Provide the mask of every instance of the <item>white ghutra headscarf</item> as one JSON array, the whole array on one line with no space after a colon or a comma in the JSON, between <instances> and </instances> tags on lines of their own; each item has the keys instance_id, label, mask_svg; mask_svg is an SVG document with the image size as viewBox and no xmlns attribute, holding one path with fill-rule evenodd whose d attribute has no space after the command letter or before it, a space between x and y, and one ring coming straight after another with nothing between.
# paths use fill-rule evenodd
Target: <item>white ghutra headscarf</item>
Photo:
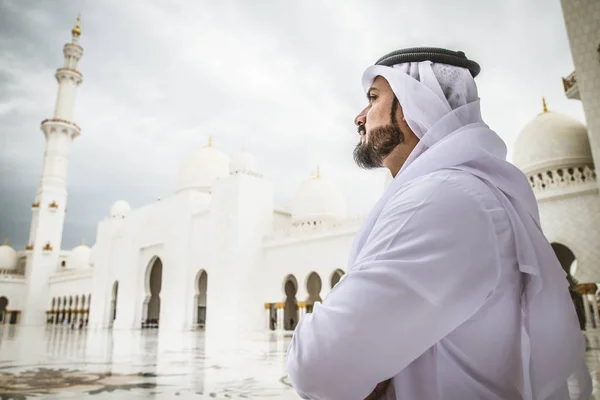
<instances>
[{"instance_id":1,"label":"white ghutra headscarf","mask_svg":"<svg viewBox=\"0 0 600 400\"><path fill-rule=\"evenodd\" d=\"M482 179L501 201L507 212L515 235L518 265L523 277L522 300L522 347L524 371L522 394L525 399L545 399L570 380L576 380L584 392L591 392L591 380L584 361L585 339L580 331L576 313L568 289L566 275L549 243L542 232L536 200L527 179L521 171L506 161L506 146L502 139L482 121L476 84L468 69L424 61L399 64L392 67L377 65L368 68L363 75L363 86L366 92L376 77L381 76L387 80L400 103L407 123L420 140L392 183L366 219L353 243L348 266L352 266L386 203L406 182L440 169L453 169L468 172Z\"/></svg>"}]
</instances>

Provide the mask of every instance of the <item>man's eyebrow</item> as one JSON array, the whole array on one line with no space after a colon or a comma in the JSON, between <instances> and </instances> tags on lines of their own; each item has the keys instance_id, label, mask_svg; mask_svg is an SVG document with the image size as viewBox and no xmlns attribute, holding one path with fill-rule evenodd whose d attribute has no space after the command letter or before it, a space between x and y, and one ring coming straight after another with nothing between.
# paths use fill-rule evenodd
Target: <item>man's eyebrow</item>
<instances>
[{"instance_id":1,"label":"man's eyebrow","mask_svg":"<svg viewBox=\"0 0 600 400\"><path fill-rule=\"evenodd\" d=\"M372 91L378 91L379 89L375 87L370 87L367 92L367 96L369 96L370 95Z\"/></svg>"}]
</instances>

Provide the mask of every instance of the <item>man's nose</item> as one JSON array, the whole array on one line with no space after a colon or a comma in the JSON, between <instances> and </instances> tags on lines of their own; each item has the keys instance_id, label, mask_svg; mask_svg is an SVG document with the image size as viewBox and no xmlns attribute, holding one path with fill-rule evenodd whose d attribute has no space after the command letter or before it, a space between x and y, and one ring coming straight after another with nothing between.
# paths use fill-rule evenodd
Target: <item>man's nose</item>
<instances>
[{"instance_id":1,"label":"man's nose","mask_svg":"<svg viewBox=\"0 0 600 400\"><path fill-rule=\"evenodd\" d=\"M365 125L366 123L366 114L363 110L355 119L354 122L357 127L360 126Z\"/></svg>"}]
</instances>

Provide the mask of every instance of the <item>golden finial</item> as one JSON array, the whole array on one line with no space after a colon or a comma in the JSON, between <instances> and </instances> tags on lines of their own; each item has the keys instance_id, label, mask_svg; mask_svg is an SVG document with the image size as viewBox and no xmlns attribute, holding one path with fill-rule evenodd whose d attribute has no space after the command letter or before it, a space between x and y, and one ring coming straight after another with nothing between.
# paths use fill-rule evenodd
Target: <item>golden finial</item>
<instances>
[{"instance_id":1,"label":"golden finial","mask_svg":"<svg viewBox=\"0 0 600 400\"><path fill-rule=\"evenodd\" d=\"M4 246L8 246L8 238L5 238L3 245Z\"/></svg>"},{"instance_id":2,"label":"golden finial","mask_svg":"<svg viewBox=\"0 0 600 400\"><path fill-rule=\"evenodd\" d=\"M78 15L76 20L76 24L73 28L72 31L72 35L75 36L80 36L81 32L81 28L80 23L81 22L80 15Z\"/></svg>"},{"instance_id":3,"label":"golden finial","mask_svg":"<svg viewBox=\"0 0 600 400\"><path fill-rule=\"evenodd\" d=\"M85 246L85 239L82 239L82 241L81 245L84 246Z\"/></svg>"},{"instance_id":4,"label":"golden finial","mask_svg":"<svg viewBox=\"0 0 600 400\"><path fill-rule=\"evenodd\" d=\"M545 97L542 98L543 104L543 113L547 113L548 111L547 105L546 102Z\"/></svg>"},{"instance_id":5,"label":"golden finial","mask_svg":"<svg viewBox=\"0 0 600 400\"><path fill-rule=\"evenodd\" d=\"M214 136L210 135L209 134L208 147L212 147L213 143L213 137Z\"/></svg>"},{"instance_id":6,"label":"golden finial","mask_svg":"<svg viewBox=\"0 0 600 400\"><path fill-rule=\"evenodd\" d=\"M320 179L321 175L320 174L320 168L321 167L317 166L316 175L316 179Z\"/></svg>"}]
</instances>

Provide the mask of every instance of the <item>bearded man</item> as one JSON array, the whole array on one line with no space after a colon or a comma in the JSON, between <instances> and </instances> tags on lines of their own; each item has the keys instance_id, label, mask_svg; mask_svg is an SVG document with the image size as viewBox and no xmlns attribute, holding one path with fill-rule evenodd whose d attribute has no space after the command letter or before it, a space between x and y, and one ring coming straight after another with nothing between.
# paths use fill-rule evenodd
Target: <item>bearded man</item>
<instances>
[{"instance_id":1,"label":"bearded man","mask_svg":"<svg viewBox=\"0 0 600 400\"><path fill-rule=\"evenodd\" d=\"M414 48L388 53L365 71L362 80L369 104L354 120L361 138L353 156L361 168L388 168L395 179L365 220L352 245L345 279L338 283L325 300L300 320L288 350L287 369L291 381L302 399L343 400L374 398L425 400L588 399L591 393L591 380L584 360L585 342L570 295L566 275L541 229L537 204L527 178L506 159L506 145L482 120L475 78L481 67L462 53L436 48Z\"/></svg>"}]
</instances>

